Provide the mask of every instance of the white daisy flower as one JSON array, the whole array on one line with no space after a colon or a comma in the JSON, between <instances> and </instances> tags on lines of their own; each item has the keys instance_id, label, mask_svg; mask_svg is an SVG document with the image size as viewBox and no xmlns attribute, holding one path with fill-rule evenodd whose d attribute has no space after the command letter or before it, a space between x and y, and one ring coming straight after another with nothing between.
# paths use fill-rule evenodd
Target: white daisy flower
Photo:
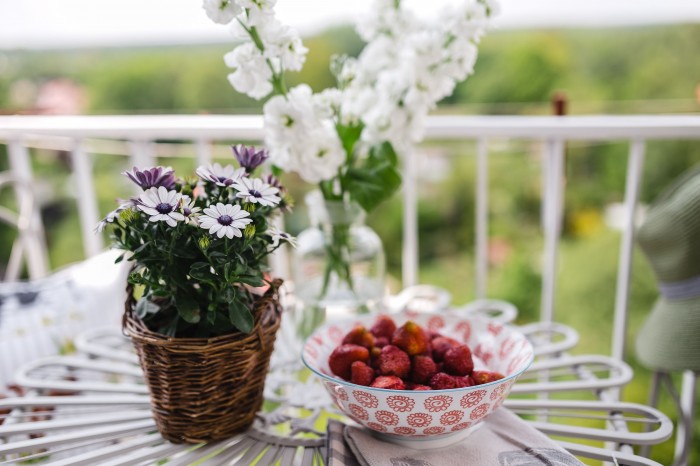
<instances>
[{"instance_id":1,"label":"white daisy flower","mask_svg":"<svg viewBox=\"0 0 700 466\"><path fill-rule=\"evenodd\" d=\"M149 219L152 222L165 221L170 227L175 227L178 221L183 221L185 218L182 213L176 211L183 195L174 190L168 191L165 187L161 186L157 188L155 187L150 188L142 193L137 203L137 208L151 216Z\"/></svg>"},{"instance_id":2,"label":"white daisy flower","mask_svg":"<svg viewBox=\"0 0 700 466\"><path fill-rule=\"evenodd\" d=\"M252 222L249 213L241 209L240 205L217 203L216 206L211 206L204 209L203 214L199 218L200 226L205 229L208 229L210 234L216 234L220 238L226 236L231 240L234 236L242 238L242 231L246 225Z\"/></svg>"},{"instance_id":3,"label":"white daisy flower","mask_svg":"<svg viewBox=\"0 0 700 466\"><path fill-rule=\"evenodd\" d=\"M218 186L225 187L231 186L244 176L246 172L244 168L235 169L232 165L227 165L222 167L219 163L216 163L205 166L201 166L196 169L196 174L205 181L208 181L214 183Z\"/></svg>"},{"instance_id":4,"label":"white daisy flower","mask_svg":"<svg viewBox=\"0 0 700 466\"><path fill-rule=\"evenodd\" d=\"M279 245L281 241L289 244L296 249L297 243L296 238L288 233L281 230L275 227L269 227L265 234L270 235L272 242L271 247L275 248Z\"/></svg>"},{"instance_id":5,"label":"white daisy flower","mask_svg":"<svg viewBox=\"0 0 700 466\"><path fill-rule=\"evenodd\" d=\"M185 218L185 223L196 223L198 217L201 210L200 207L195 206L195 201L188 196L183 194L181 202L181 211Z\"/></svg>"},{"instance_id":6,"label":"white daisy flower","mask_svg":"<svg viewBox=\"0 0 700 466\"><path fill-rule=\"evenodd\" d=\"M130 200L122 203L116 209L109 213L108 213L106 217L98 223L94 229L94 233L101 233L106 227L108 223L113 223L119 216L122 211L132 208L134 205L134 201Z\"/></svg>"},{"instance_id":7,"label":"white daisy flower","mask_svg":"<svg viewBox=\"0 0 700 466\"><path fill-rule=\"evenodd\" d=\"M258 203L263 206L269 206L271 207L278 204L281 199L277 194L279 189L268 184L257 178L242 178L233 186L238 192L236 196L243 199L247 202L254 203Z\"/></svg>"}]
</instances>

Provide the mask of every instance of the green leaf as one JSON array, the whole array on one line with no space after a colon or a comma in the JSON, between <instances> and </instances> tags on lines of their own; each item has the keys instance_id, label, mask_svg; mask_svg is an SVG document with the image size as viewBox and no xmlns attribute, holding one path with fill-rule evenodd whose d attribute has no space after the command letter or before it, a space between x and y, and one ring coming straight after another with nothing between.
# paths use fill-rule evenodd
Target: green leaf
<instances>
[{"instance_id":1,"label":"green leaf","mask_svg":"<svg viewBox=\"0 0 700 466\"><path fill-rule=\"evenodd\" d=\"M200 320L200 310L197 301L192 298L188 293L178 293L175 297L175 305L178 311L178 313L182 319L189 323L198 323Z\"/></svg>"},{"instance_id":2,"label":"green leaf","mask_svg":"<svg viewBox=\"0 0 700 466\"><path fill-rule=\"evenodd\" d=\"M401 176L397 168L398 158L391 144L386 142L371 148L368 156L360 166L349 169L346 175L346 186L351 198L357 202L368 212L372 210L379 204L393 195L401 185Z\"/></svg>"},{"instance_id":3,"label":"green leaf","mask_svg":"<svg viewBox=\"0 0 700 466\"><path fill-rule=\"evenodd\" d=\"M208 263L202 262L195 262L190 268L189 275L196 280L213 284L217 283L217 276L211 272L211 267Z\"/></svg>"},{"instance_id":4,"label":"green leaf","mask_svg":"<svg viewBox=\"0 0 700 466\"><path fill-rule=\"evenodd\" d=\"M254 319L249 307L237 299L229 303L229 320L236 328L245 333L249 333L252 331L254 323Z\"/></svg>"},{"instance_id":5,"label":"green leaf","mask_svg":"<svg viewBox=\"0 0 700 466\"><path fill-rule=\"evenodd\" d=\"M146 298L140 298L135 307L135 311L137 316L141 319L145 318L151 314L156 314L160 310L160 306L152 302Z\"/></svg>"},{"instance_id":6,"label":"green leaf","mask_svg":"<svg viewBox=\"0 0 700 466\"><path fill-rule=\"evenodd\" d=\"M342 142L343 147L349 161L350 157L351 158L355 145L360 138L363 129L363 125L359 124L360 125L348 126L337 124L336 127L336 131Z\"/></svg>"},{"instance_id":7,"label":"green leaf","mask_svg":"<svg viewBox=\"0 0 700 466\"><path fill-rule=\"evenodd\" d=\"M264 285L263 279L261 275L242 275L237 277L237 281L241 283L249 285L255 287L259 287Z\"/></svg>"}]
</instances>

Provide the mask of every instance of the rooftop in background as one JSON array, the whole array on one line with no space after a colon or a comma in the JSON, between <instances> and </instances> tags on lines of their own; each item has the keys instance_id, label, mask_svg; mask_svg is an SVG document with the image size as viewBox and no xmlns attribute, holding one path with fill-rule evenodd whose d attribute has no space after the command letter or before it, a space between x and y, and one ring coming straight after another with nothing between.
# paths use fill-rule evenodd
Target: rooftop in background
<instances>
[{"instance_id":1,"label":"rooftop in background","mask_svg":"<svg viewBox=\"0 0 700 466\"><path fill-rule=\"evenodd\" d=\"M0 3L0 49L33 48L61 48L107 46L222 42L231 41L227 28L212 24L201 9L199 0L103 0L96 2L89 0L25 0ZM696 0L668 0L661 2L650 0L581 0L564 2L560 0L500 0L502 11L494 23L499 28L570 27L601 27L626 25L700 22L700 2ZM357 0L353 2L331 2L327 0L278 0L278 11L281 18L297 27L302 33L310 34L356 17L369 9L370 0ZM430 15L435 9L435 2L421 2L417 0L403 0L422 15ZM438 0L439 5L449 0Z\"/></svg>"}]
</instances>

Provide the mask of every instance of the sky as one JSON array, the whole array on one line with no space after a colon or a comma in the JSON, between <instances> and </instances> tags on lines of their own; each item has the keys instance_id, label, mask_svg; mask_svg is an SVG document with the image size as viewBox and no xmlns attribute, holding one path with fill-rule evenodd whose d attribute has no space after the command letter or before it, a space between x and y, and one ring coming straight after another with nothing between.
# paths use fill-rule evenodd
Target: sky
<instances>
[{"instance_id":1,"label":"sky","mask_svg":"<svg viewBox=\"0 0 700 466\"><path fill-rule=\"evenodd\" d=\"M176 44L231 41L227 26L217 25L208 20L201 8L201 0L0 0L0 49L29 48L50 48L162 44ZM700 22L700 0L500 0L502 13L494 22L495 27L501 29L547 27L594 27L637 24ZM303 34L310 34L336 24L353 20L369 9L371 0L278 0L276 9L280 20L295 27ZM402 0L417 13L424 16L434 14L435 6L457 0Z\"/></svg>"}]
</instances>

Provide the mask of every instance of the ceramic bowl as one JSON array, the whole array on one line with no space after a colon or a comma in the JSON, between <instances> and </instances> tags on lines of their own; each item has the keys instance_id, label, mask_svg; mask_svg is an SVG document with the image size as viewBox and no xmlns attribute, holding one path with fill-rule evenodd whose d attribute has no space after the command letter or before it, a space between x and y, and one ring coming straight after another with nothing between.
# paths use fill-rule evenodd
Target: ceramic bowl
<instances>
[{"instance_id":1,"label":"ceramic bowl","mask_svg":"<svg viewBox=\"0 0 700 466\"><path fill-rule=\"evenodd\" d=\"M503 403L517 379L533 362L533 349L531 343L519 332L498 322L478 317L461 317L447 313L438 315L430 314L401 313L390 315L399 327L407 320L412 320L425 328L466 343L472 351L476 370L491 370L505 375L504 379L481 385L455 389L416 391L383 389L357 385L333 375L328 366L329 355L341 342L346 333L359 323L370 329L377 315L360 316L356 319L324 325L315 331L304 344L302 355L304 364L319 377L338 408L347 416L386 440L419 449L441 447L462 439L478 427L481 422Z\"/></svg>"}]
</instances>

